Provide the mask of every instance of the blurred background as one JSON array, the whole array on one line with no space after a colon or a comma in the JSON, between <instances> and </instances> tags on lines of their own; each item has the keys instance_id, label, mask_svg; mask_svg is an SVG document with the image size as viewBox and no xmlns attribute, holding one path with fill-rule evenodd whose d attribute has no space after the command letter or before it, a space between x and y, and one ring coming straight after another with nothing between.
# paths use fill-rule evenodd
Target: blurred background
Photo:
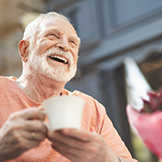
<instances>
[{"instance_id":1,"label":"blurred background","mask_svg":"<svg viewBox=\"0 0 162 162\"><path fill-rule=\"evenodd\" d=\"M138 98L135 102L131 100L143 96L142 89L145 93L148 89L157 90L162 86L162 0L135 0L137 1L129 0L59 0L0 0L0 75L5 76L11 76L19 77L21 74L21 61L18 52L18 43L22 38L24 27L37 16L41 13L52 11L56 11L63 14L68 17L75 28L79 36L82 40L81 46L79 54L78 70L75 78L70 81L66 86L67 89L72 90L76 89L86 93L94 97L106 107L107 113L113 122L115 127L126 144L132 155L141 162L156 162L158 161L157 157L146 148L138 135L129 125L126 114L126 104L131 101L138 105ZM137 96L133 97L133 90L140 93L134 93ZM137 82L142 79L142 82Z\"/></svg>"}]
</instances>

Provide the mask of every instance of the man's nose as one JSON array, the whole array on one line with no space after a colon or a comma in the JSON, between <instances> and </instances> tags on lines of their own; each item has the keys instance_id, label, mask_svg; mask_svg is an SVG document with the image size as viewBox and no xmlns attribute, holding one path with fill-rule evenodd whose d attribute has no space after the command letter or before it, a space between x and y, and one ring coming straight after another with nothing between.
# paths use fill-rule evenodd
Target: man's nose
<instances>
[{"instance_id":1,"label":"man's nose","mask_svg":"<svg viewBox=\"0 0 162 162\"><path fill-rule=\"evenodd\" d=\"M59 48L64 51L68 51L69 49L69 45L68 40L64 38L65 39L61 39L59 43L57 44L58 48Z\"/></svg>"}]
</instances>

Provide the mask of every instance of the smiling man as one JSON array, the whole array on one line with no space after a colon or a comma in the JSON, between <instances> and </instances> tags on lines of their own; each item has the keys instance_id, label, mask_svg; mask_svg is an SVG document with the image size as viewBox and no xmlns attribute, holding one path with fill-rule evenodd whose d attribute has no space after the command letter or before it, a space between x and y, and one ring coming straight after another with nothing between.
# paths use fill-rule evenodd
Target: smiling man
<instances>
[{"instance_id":1,"label":"smiling man","mask_svg":"<svg viewBox=\"0 0 162 162\"><path fill-rule=\"evenodd\" d=\"M137 162L131 156L128 150L115 129L105 111L105 108L97 101L91 97L79 91L70 92L64 88L65 84L74 77L77 69L78 52L80 44L80 40L75 30L66 17L55 12L51 12L46 14L42 14L35 20L28 25L24 33L24 37L19 44L19 51L23 64L23 72L19 79L12 77L0 77L0 144L0 161L15 162L71 162L69 161L78 162ZM52 132L47 129L44 123L46 119L40 108L41 103L47 98L60 95L72 95L79 96L85 99L86 103L83 111L82 124L82 130L72 129L64 129Z\"/></svg>"},{"instance_id":2,"label":"smiling man","mask_svg":"<svg viewBox=\"0 0 162 162\"><path fill-rule=\"evenodd\" d=\"M40 24L39 28L40 32L36 36L36 40L33 44L31 48L33 49L28 62L29 66L32 66L36 71L40 69L40 74L41 74L49 78L54 79L60 82L66 82L68 81L75 75L77 67L78 51L80 43L80 40L77 35L76 32L69 22L66 21L59 18L55 18L55 21L51 20L54 18L49 18L45 20L44 19L44 23ZM20 44L20 49L22 49L21 47L25 45L23 40ZM25 57L22 53L22 58L26 59L26 54ZM26 33L25 32L24 37L26 37ZM34 48L34 47L39 47L35 49ZM59 28L58 26L57 24L59 24Z\"/></svg>"}]
</instances>

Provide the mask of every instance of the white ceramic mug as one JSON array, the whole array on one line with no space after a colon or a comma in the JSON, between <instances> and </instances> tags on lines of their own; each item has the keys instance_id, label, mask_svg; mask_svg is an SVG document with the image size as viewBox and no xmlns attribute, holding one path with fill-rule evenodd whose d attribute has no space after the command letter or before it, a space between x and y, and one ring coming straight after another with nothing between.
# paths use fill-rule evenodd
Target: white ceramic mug
<instances>
[{"instance_id":1,"label":"white ceramic mug","mask_svg":"<svg viewBox=\"0 0 162 162\"><path fill-rule=\"evenodd\" d=\"M50 124L50 130L54 131L55 130L66 128L74 128L79 129L81 128L82 114L83 109L85 104L85 100L84 99L77 96L72 96L62 95L64 96L60 96L52 97L50 98L45 100L42 104L44 108L44 112L47 116Z\"/></svg>"}]
</instances>

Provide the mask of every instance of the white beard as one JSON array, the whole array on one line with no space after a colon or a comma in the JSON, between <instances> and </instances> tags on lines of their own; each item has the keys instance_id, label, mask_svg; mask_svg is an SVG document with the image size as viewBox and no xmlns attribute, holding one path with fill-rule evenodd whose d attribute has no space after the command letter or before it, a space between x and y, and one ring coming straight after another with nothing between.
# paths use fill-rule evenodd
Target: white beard
<instances>
[{"instance_id":1,"label":"white beard","mask_svg":"<svg viewBox=\"0 0 162 162\"><path fill-rule=\"evenodd\" d=\"M74 61L71 53L69 52L64 52L61 50L57 48L50 48L41 56L34 56L34 52L32 53L31 54L28 61L31 68L36 70L37 71L41 74L50 79L54 79L56 81L63 82L67 82L72 79L75 75L76 73L77 67L74 63ZM50 66L47 61L47 57L53 54L55 54L54 53L62 55L66 57L69 61L68 60L69 68L67 73L67 69L62 66L58 66L55 68Z\"/></svg>"}]
</instances>

